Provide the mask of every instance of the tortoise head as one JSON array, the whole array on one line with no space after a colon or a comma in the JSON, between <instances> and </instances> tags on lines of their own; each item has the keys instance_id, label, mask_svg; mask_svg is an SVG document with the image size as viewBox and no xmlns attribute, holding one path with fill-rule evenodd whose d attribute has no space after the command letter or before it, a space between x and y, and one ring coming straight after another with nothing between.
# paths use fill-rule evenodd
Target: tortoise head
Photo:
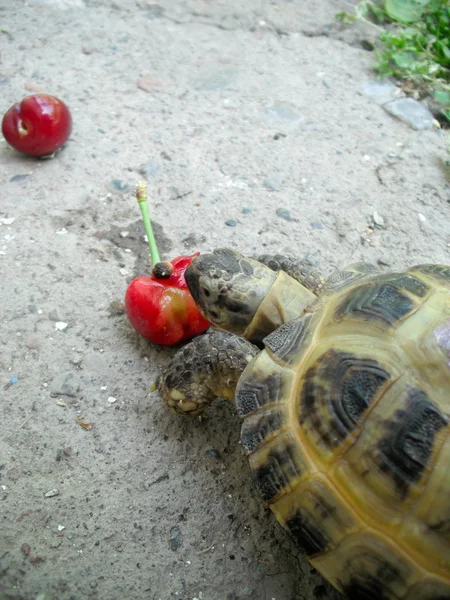
<instances>
[{"instance_id":1,"label":"tortoise head","mask_svg":"<svg viewBox=\"0 0 450 600\"><path fill-rule=\"evenodd\" d=\"M194 259L185 274L187 284L192 295L202 313L212 324L237 334L242 334L251 322L261 302L275 281L276 273L257 261L243 256L231 249L224 248L215 250L210 254L201 255Z\"/></svg>"}]
</instances>

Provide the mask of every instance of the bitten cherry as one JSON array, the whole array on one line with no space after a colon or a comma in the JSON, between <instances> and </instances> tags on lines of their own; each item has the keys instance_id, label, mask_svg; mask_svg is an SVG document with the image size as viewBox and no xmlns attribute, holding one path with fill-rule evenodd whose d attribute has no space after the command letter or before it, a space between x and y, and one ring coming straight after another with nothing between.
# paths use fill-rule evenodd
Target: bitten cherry
<instances>
[{"instance_id":1,"label":"bitten cherry","mask_svg":"<svg viewBox=\"0 0 450 600\"><path fill-rule=\"evenodd\" d=\"M209 327L209 323L201 314L187 287L184 274L192 259L200 253L196 253L192 256L180 256L171 261L172 268L169 277L157 277L157 264L154 268L151 276L141 276L134 279L127 288L125 299L125 307L128 318L135 329L146 338L157 344L170 345L185 341L203 332Z\"/></svg>"},{"instance_id":2,"label":"bitten cherry","mask_svg":"<svg viewBox=\"0 0 450 600\"><path fill-rule=\"evenodd\" d=\"M151 276L145 275L135 278L128 286L125 296L125 309L132 326L142 335L156 344L171 345L185 341L205 331L210 325L200 312L187 286L185 279L185 272L191 262L199 253L189 256L180 256L169 262L161 262L156 244L150 220L147 197L147 186L145 182L139 182L136 195L141 211L147 236L153 267Z\"/></svg>"}]
</instances>

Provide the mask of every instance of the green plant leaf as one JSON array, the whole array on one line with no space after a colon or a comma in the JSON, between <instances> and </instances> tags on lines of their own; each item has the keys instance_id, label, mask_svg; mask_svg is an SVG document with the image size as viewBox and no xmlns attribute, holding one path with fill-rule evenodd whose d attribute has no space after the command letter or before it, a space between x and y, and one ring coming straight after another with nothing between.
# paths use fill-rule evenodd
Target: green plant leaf
<instances>
[{"instance_id":1,"label":"green plant leaf","mask_svg":"<svg viewBox=\"0 0 450 600\"><path fill-rule=\"evenodd\" d=\"M435 90L433 94L434 99L441 104L445 106L450 106L450 92L443 90Z\"/></svg>"},{"instance_id":2,"label":"green plant leaf","mask_svg":"<svg viewBox=\"0 0 450 600\"><path fill-rule=\"evenodd\" d=\"M390 18L394 20L406 23L413 23L419 20L423 12L426 5L428 4L429 0L385 0L385 9Z\"/></svg>"},{"instance_id":3,"label":"green plant leaf","mask_svg":"<svg viewBox=\"0 0 450 600\"><path fill-rule=\"evenodd\" d=\"M410 53L400 52L395 53L391 56L393 60L398 67L402 69L410 69L414 65L415 59Z\"/></svg>"}]
</instances>

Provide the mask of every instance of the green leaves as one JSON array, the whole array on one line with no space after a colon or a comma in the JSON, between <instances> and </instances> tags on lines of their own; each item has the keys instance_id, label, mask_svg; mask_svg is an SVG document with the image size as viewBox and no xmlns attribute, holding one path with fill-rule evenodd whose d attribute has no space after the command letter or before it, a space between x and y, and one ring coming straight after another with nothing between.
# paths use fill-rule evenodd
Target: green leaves
<instances>
[{"instance_id":1,"label":"green leaves","mask_svg":"<svg viewBox=\"0 0 450 600\"><path fill-rule=\"evenodd\" d=\"M439 103L445 106L446 105L450 107L450 91L439 90L435 90L433 94L434 99Z\"/></svg>"},{"instance_id":2,"label":"green leaves","mask_svg":"<svg viewBox=\"0 0 450 600\"><path fill-rule=\"evenodd\" d=\"M385 11L390 18L394 20L406 23L412 23L419 20L425 8L429 3L429 0L385 0Z\"/></svg>"},{"instance_id":3,"label":"green leaves","mask_svg":"<svg viewBox=\"0 0 450 600\"><path fill-rule=\"evenodd\" d=\"M381 76L398 78L410 82L423 94L431 94L442 107L441 116L450 121L450 2L446 0L385 0L383 4L376 5L368 0L364 0L355 7L355 18L367 22L371 21L373 25L380 29L375 23L384 25L379 37L379 45L375 52L376 60L374 68Z\"/></svg>"},{"instance_id":4,"label":"green leaves","mask_svg":"<svg viewBox=\"0 0 450 600\"><path fill-rule=\"evenodd\" d=\"M404 70L411 69L416 61L415 57L413 54L405 52L398 52L392 55L392 59L399 68Z\"/></svg>"},{"instance_id":5,"label":"green leaves","mask_svg":"<svg viewBox=\"0 0 450 600\"><path fill-rule=\"evenodd\" d=\"M431 94L442 107L441 115L450 122L450 0L385 0L381 3L369 0L361 0L354 8L353 13L341 13L337 16L343 23L350 25L356 20L362 21L380 31L378 47L375 51L376 61L373 68L382 76L393 77L410 82L422 95Z\"/></svg>"}]
</instances>

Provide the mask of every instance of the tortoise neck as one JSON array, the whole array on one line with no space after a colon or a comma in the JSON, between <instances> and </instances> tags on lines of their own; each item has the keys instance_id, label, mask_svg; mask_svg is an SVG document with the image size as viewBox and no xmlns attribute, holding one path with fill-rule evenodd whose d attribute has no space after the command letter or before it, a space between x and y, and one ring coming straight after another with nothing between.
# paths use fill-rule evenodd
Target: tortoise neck
<instances>
[{"instance_id":1,"label":"tortoise neck","mask_svg":"<svg viewBox=\"0 0 450 600\"><path fill-rule=\"evenodd\" d=\"M302 315L306 307L312 305L318 297L297 281L292 278L283 271L279 271L273 284L259 306L250 324L243 333L244 337L254 343L261 343L264 338L284 323L288 322Z\"/></svg>"}]
</instances>

